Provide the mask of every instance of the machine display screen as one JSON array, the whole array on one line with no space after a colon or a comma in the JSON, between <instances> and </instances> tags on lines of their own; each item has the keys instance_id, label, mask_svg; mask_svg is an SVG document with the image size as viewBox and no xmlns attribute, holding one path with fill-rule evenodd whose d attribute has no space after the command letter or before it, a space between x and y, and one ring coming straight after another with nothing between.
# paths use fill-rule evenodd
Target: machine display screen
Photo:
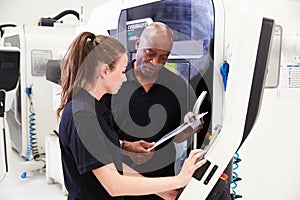
<instances>
[{"instance_id":1,"label":"machine display screen","mask_svg":"<svg viewBox=\"0 0 300 200\"><path fill-rule=\"evenodd\" d=\"M130 21L129 20L126 24L127 34L127 47L129 52L131 52L135 50L135 46L137 38L138 38L145 27L149 25L149 24L153 22L154 21L150 18L143 18L145 19L141 19Z\"/></svg>"}]
</instances>

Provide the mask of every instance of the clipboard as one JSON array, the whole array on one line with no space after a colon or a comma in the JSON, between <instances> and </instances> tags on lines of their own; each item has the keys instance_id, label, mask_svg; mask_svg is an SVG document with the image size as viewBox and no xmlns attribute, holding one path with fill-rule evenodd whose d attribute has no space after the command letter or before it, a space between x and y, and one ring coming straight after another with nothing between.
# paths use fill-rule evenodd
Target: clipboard
<instances>
[{"instance_id":1,"label":"clipboard","mask_svg":"<svg viewBox=\"0 0 300 200\"><path fill-rule=\"evenodd\" d=\"M197 114L202 103L207 93L206 91L203 91L199 97L197 99L193 108L193 113L197 113L190 117L188 121L183 123L175 129L165 135L156 142L155 143L153 147L146 149L150 151L171 138L183 132L189 132L194 130L200 126L202 122L199 120L209 112L205 112L197 115Z\"/></svg>"}]
</instances>

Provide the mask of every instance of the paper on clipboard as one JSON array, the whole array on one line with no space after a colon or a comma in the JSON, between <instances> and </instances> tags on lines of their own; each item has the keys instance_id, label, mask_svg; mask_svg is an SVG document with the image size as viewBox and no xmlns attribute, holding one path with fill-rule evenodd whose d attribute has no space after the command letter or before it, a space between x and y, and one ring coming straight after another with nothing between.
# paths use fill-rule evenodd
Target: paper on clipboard
<instances>
[{"instance_id":1,"label":"paper on clipboard","mask_svg":"<svg viewBox=\"0 0 300 200\"><path fill-rule=\"evenodd\" d=\"M155 148L169 139L175 136L180 133L184 132L188 132L190 128L192 131L201 125L201 123L200 119L208 113L209 112L204 112L206 113L202 113L199 115L194 115L190 118L193 118L194 116L194 120L187 122L184 123L179 126L175 129L164 136L155 143L152 147L147 149L147 150L151 150Z\"/></svg>"},{"instance_id":2,"label":"paper on clipboard","mask_svg":"<svg viewBox=\"0 0 300 200\"><path fill-rule=\"evenodd\" d=\"M197 114L202 103L205 97L207 92L205 91L204 90L198 98L194 106L193 111L194 115L191 116L187 122L185 122L172 131L167 134L157 141L152 147L147 149L147 150L151 150L155 148L166 141L180 133L189 131L188 129L194 130L195 129L201 125L201 123L200 119L208 113L209 112L205 112L197 115Z\"/></svg>"}]
</instances>

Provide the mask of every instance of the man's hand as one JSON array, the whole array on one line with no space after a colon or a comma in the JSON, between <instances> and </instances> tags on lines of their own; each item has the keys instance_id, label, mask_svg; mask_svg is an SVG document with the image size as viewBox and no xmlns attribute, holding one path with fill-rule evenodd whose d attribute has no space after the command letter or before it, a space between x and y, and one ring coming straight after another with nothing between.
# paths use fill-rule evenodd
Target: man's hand
<instances>
[{"instance_id":1,"label":"man's hand","mask_svg":"<svg viewBox=\"0 0 300 200\"><path fill-rule=\"evenodd\" d=\"M153 157L154 152L147 150L149 148L153 146L154 144L155 143L150 143L143 140L139 140L141 141L132 142L124 141L122 146L124 155L128 155L132 160L132 161L138 165L145 163Z\"/></svg>"},{"instance_id":2,"label":"man's hand","mask_svg":"<svg viewBox=\"0 0 300 200\"><path fill-rule=\"evenodd\" d=\"M203 129L203 126L204 122L203 118L204 117L200 118L201 125L196 128L198 129L191 131L193 132L184 132L184 131L175 136L174 140L176 143L180 143L184 141L193 134L198 133ZM195 118L199 115L192 113L194 112L188 112L185 116L184 118L184 122L190 122L191 119L195 120Z\"/></svg>"},{"instance_id":3,"label":"man's hand","mask_svg":"<svg viewBox=\"0 0 300 200\"><path fill-rule=\"evenodd\" d=\"M184 120L184 122L188 122L189 121L191 117L195 115L193 112L189 112L185 115Z\"/></svg>"}]
</instances>

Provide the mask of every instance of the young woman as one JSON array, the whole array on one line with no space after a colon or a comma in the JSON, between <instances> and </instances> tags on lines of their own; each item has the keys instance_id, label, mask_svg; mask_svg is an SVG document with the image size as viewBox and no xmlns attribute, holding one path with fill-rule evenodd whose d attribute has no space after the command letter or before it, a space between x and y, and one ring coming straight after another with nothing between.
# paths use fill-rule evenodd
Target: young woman
<instances>
[{"instance_id":1,"label":"young woman","mask_svg":"<svg viewBox=\"0 0 300 200\"><path fill-rule=\"evenodd\" d=\"M125 199L125 195L133 195L156 194L167 198L171 191L185 186L191 178L195 170L204 164L206 160L197 161L198 158L205 153L200 150L191 151L190 155L186 160L180 173L175 177L145 178L138 174L130 173L134 171L122 163L121 148L118 137L113 128L114 123L111 111L100 102L101 97L106 93L115 94L126 80L125 73L128 60L125 49L119 41L111 37L99 35L95 36L93 33L85 32L79 35L72 43L62 63L61 86L62 84L61 105L57 111L58 115L62 112L59 130L59 135L65 184L69 194L68 199L96 200Z\"/></svg>"}]
</instances>

